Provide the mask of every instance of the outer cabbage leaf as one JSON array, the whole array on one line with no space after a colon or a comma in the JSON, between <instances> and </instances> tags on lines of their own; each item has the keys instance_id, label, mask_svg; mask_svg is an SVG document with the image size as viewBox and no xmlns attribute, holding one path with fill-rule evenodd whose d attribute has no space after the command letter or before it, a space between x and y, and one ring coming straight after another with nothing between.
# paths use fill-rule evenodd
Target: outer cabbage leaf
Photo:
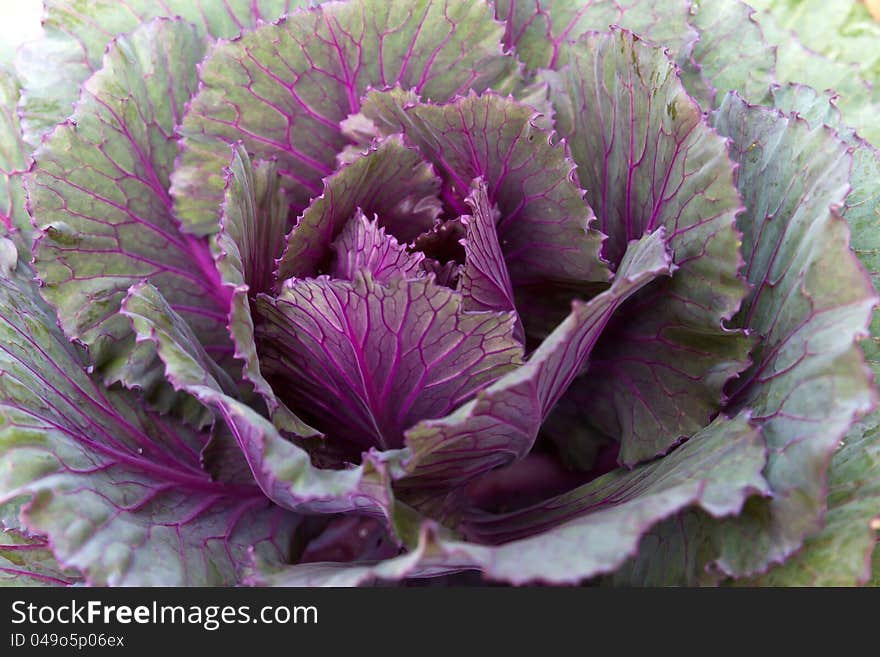
<instances>
[{"instance_id":1,"label":"outer cabbage leaf","mask_svg":"<svg viewBox=\"0 0 880 657\"><path fill-rule=\"evenodd\" d=\"M684 64L682 78L687 89L707 108L716 106L729 91L737 91L745 97L758 102L766 98L770 85L775 81L776 48L768 43L751 7L741 0L699 0L691 3L689 23L699 32L699 39L694 46L690 61Z\"/></svg>"},{"instance_id":2,"label":"outer cabbage leaf","mask_svg":"<svg viewBox=\"0 0 880 657\"><path fill-rule=\"evenodd\" d=\"M871 426L860 425L844 439L832 458L828 477L827 506L822 530L805 541L803 547L783 564L756 578L739 581L736 584L771 586L853 586L867 583L871 576L871 557L877 541L872 522L880 517L880 441L876 424Z\"/></svg>"},{"instance_id":3,"label":"outer cabbage leaf","mask_svg":"<svg viewBox=\"0 0 880 657\"><path fill-rule=\"evenodd\" d=\"M443 504L442 496L452 489L494 468L525 457L533 445L541 425L579 371L583 369L599 336L615 312L627 298L660 276L669 275L671 268L670 257L665 247L661 229L630 245L611 288L587 302L575 300L570 314L529 357L526 363L496 381L469 403L446 417L421 422L406 433L406 442L413 455L404 462L406 478L397 483L399 489L417 490L420 503Z\"/></svg>"},{"instance_id":4,"label":"outer cabbage leaf","mask_svg":"<svg viewBox=\"0 0 880 657\"><path fill-rule=\"evenodd\" d=\"M765 462L765 447L759 431L750 425L746 415L731 419L719 418L670 455L630 471L617 470L543 504L503 515L482 514L471 518L467 525L468 535L485 540L510 540L497 546L444 538L423 525L420 543L411 553L379 564L352 564L347 567L331 564L307 564L285 567L258 565L258 574L252 577L256 583L280 585L355 585L373 579L428 575L464 569L479 569L489 578L517 584L533 583L572 584L602 573L611 572L635 552L640 538L651 526L686 506L697 505L717 517L737 513L748 496L767 494L768 486L760 472Z\"/></svg>"},{"instance_id":5,"label":"outer cabbage leaf","mask_svg":"<svg viewBox=\"0 0 880 657\"><path fill-rule=\"evenodd\" d=\"M698 35L688 22L689 2L678 0L499 0L495 3L497 18L506 22L505 45L515 48L518 56L531 69L554 68L566 43L576 40L588 31L604 31L613 25L618 25L677 51L688 52Z\"/></svg>"},{"instance_id":6,"label":"outer cabbage leaf","mask_svg":"<svg viewBox=\"0 0 880 657\"><path fill-rule=\"evenodd\" d=\"M20 512L22 507L26 502L27 498L20 498L8 501L0 505L0 529L7 530L21 530ZM9 272L4 272L3 275L7 276Z\"/></svg>"},{"instance_id":7,"label":"outer cabbage leaf","mask_svg":"<svg viewBox=\"0 0 880 657\"><path fill-rule=\"evenodd\" d=\"M834 104L834 96L818 93L811 88L800 85L786 85L772 90L773 105L787 113L796 112L812 125L827 125L835 129L838 135L852 151L852 168L849 178L850 189L840 213L848 222L851 229L851 246L869 273L876 288L880 287L880 187L876 184L880 177L880 152L864 140L853 129L843 126L840 112ZM866 357L876 376L880 374L880 312L875 311L871 326L871 336L861 344Z\"/></svg>"},{"instance_id":8,"label":"outer cabbage leaf","mask_svg":"<svg viewBox=\"0 0 880 657\"><path fill-rule=\"evenodd\" d=\"M112 36L133 31L141 24L159 16L173 17L178 16L193 23L198 34L218 38L229 38L238 35L243 29L257 25L261 21L272 21L292 8L305 4L305 0L161 0L44 0L43 37L22 46L17 55L16 66L25 90L21 106L25 140L33 149L38 146L43 135L70 115L83 82L100 68L104 52Z\"/></svg>"},{"instance_id":9,"label":"outer cabbage leaf","mask_svg":"<svg viewBox=\"0 0 880 657\"><path fill-rule=\"evenodd\" d=\"M25 209L25 196L21 177L28 167L27 148L22 140L20 122L15 108L19 97L20 87L14 75L0 67L0 222L6 230L20 232L27 237L30 233L30 222ZM26 240L18 238L19 244L24 245Z\"/></svg>"},{"instance_id":10,"label":"outer cabbage leaf","mask_svg":"<svg viewBox=\"0 0 880 657\"><path fill-rule=\"evenodd\" d=\"M292 391L288 396L298 412L336 440L342 440L365 450L374 445L384 450L403 447L403 432L420 420L445 416L481 388L521 363L522 345L512 337L514 318L511 313L463 312L461 295L426 278L413 280L396 277L383 286L362 270L350 282L324 278L287 281L279 298L260 296L257 307L265 322L257 330L263 368L276 382L276 388Z\"/></svg>"},{"instance_id":11,"label":"outer cabbage leaf","mask_svg":"<svg viewBox=\"0 0 880 657\"><path fill-rule=\"evenodd\" d=\"M686 94L673 65L659 49L645 45L629 32L616 30L610 35L589 34L561 50L558 73L549 73L550 96L557 109L557 125L578 165L577 173L597 216L597 226L608 238L602 250L612 264L619 261L628 241L663 226L677 269L671 280L647 290L622 311L598 345L589 371L575 391L583 420L600 434L621 441L620 460L627 465L662 454L682 438L704 426L722 408L724 383L747 366L750 343L742 333L725 329L725 322L737 311L746 291L738 272L742 264L734 215L742 209L725 143L704 121L700 107Z\"/></svg>"},{"instance_id":12,"label":"outer cabbage leaf","mask_svg":"<svg viewBox=\"0 0 880 657\"><path fill-rule=\"evenodd\" d=\"M872 519L880 514L880 503L877 499L878 487L871 477L877 458L877 415L874 414L854 427L844 439L832 460L829 473L828 509L823 530L806 541L804 548L783 565L773 569L757 581L771 585L788 584L803 585L849 585L865 583L870 576L869 561L876 540L869 526ZM808 87L790 84L772 89L773 104L787 113L796 112L812 125L825 124L837 130L837 135L851 150L853 161L849 179L850 189L841 212L851 227L851 246L869 272L876 288L880 269L877 218L880 211L880 194L875 181L880 177L880 154L851 129L844 126L833 96L827 92L821 94ZM880 370L880 314L875 310L870 337L861 343L866 357L876 376Z\"/></svg>"},{"instance_id":13,"label":"outer cabbage leaf","mask_svg":"<svg viewBox=\"0 0 880 657\"><path fill-rule=\"evenodd\" d=\"M703 514L687 513L656 527L645 539L643 550L613 577L617 584L713 583L727 576L769 577L779 584L788 575L801 584L810 566L832 544L839 550L840 569L827 568L828 581L851 581L865 555L867 511L850 497L852 488L844 486L826 500L829 490L828 463L853 420L873 408L875 395L856 340L863 336L875 299L871 283L848 247L848 226L834 211L846 198L850 173L850 151L827 126L809 127L805 120L751 105L731 94L714 116L718 131L731 137L731 153L739 164L738 183L748 209L739 219L751 291L736 322L759 334L752 367L731 386L731 409L748 407L761 427L770 449L765 475L772 489L772 498L747 503L739 517L718 522ZM832 477L854 475L852 487L865 486L866 504L872 496L870 479L858 471L871 457L857 465L846 458L831 469ZM821 533L824 516L832 523L837 513L862 518L836 539L836 525ZM803 549L805 565L774 568L774 564L797 558ZM856 428L854 436L862 450L862 459L871 450ZM832 474L843 466L848 475Z\"/></svg>"},{"instance_id":14,"label":"outer cabbage leaf","mask_svg":"<svg viewBox=\"0 0 880 657\"><path fill-rule=\"evenodd\" d=\"M255 586L292 587L349 587L365 585L380 581L398 581L408 577L433 576L470 568L470 564L463 560L460 569L456 564L456 558L446 550L440 539L442 528L432 522L424 522L419 529L417 543L407 552L397 557L381 561L367 560L352 562L314 562L283 566L256 557L246 579L246 583Z\"/></svg>"},{"instance_id":15,"label":"outer cabbage leaf","mask_svg":"<svg viewBox=\"0 0 880 657\"><path fill-rule=\"evenodd\" d=\"M422 160L418 152L404 145L399 137L391 136L373 145L323 180L323 193L311 202L287 237L286 245L277 267L277 280L281 282L292 277L311 277L323 272L330 255L329 246L359 209L371 218L375 215L383 227L400 240L408 242L432 227L441 210L438 194L440 183L431 166Z\"/></svg>"},{"instance_id":16,"label":"outer cabbage leaf","mask_svg":"<svg viewBox=\"0 0 880 657\"><path fill-rule=\"evenodd\" d=\"M811 124L824 124L836 129L839 137L851 145L857 141L855 131L844 126L839 108L836 106L837 94L832 90L819 91L808 85L797 83L788 83L781 85L774 85L770 90L770 98L772 102L772 106L788 114L796 113Z\"/></svg>"},{"instance_id":17,"label":"outer cabbage leaf","mask_svg":"<svg viewBox=\"0 0 880 657\"><path fill-rule=\"evenodd\" d=\"M717 568L712 566L719 553L717 521L701 510L691 509L680 513L654 526L642 536L637 553L612 574L599 580L599 585L630 586L716 586L725 578Z\"/></svg>"},{"instance_id":18,"label":"outer cabbage leaf","mask_svg":"<svg viewBox=\"0 0 880 657\"><path fill-rule=\"evenodd\" d=\"M762 337L753 353L754 365L731 387L732 408L750 408L763 430L770 452L765 473L774 491L771 501L747 509L742 516L723 525L723 549L719 564L727 574L753 574L789 557L808 535L820 530L826 495L827 465L837 444L855 419L873 409L876 395L856 341L864 336L876 299L869 277L849 250L849 229L832 208L842 206L847 193L851 158L846 147L827 127L810 128L804 120L753 107L731 94L714 116L717 129L732 140L732 155L739 164L738 185L748 210L739 218L747 276L752 287L737 322Z\"/></svg>"},{"instance_id":19,"label":"outer cabbage leaf","mask_svg":"<svg viewBox=\"0 0 880 657\"><path fill-rule=\"evenodd\" d=\"M77 582L78 578L75 572L61 568L45 541L29 539L15 531L0 531L0 587L68 586Z\"/></svg>"},{"instance_id":20,"label":"outer cabbage leaf","mask_svg":"<svg viewBox=\"0 0 880 657\"><path fill-rule=\"evenodd\" d=\"M669 50L672 57L681 68L685 85L690 93L703 104L711 105L729 90L737 90L758 100L765 97L769 86L774 81L775 47L767 43L750 7L739 0L695 0L690 2L661 0L628 0L621 2L606 0L500 0L496 5L496 15L507 24L505 44L515 47L517 55L532 69L557 69L563 63L565 48L589 32L606 32L611 25L621 27ZM530 87L518 92L524 95L537 89Z\"/></svg>"},{"instance_id":21,"label":"outer cabbage leaf","mask_svg":"<svg viewBox=\"0 0 880 657\"><path fill-rule=\"evenodd\" d=\"M80 576L75 570L61 568L51 551L45 538L33 534L22 528L19 516L21 508L28 500L21 498L0 505L0 587L39 586L65 586L78 582Z\"/></svg>"},{"instance_id":22,"label":"outer cabbage leaf","mask_svg":"<svg viewBox=\"0 0 880 657\"><path fill-rule=\"evenodd\" d=\"M871 38L864 29L858 28L867 39L851 50L847 46L849 38L846 30L837 33L833 28L841 20L848 21L847 12L841 12L837 6L830 3L812 3L814 12L791 13L792 22L786 26L787 11L762 12L758 19L767 40L777 49L776 79L780 83L804 83L820 90L832 90L838 93L837 103L847 124L855 127L863 136L876 143L880 137L875 118L880 106L880 88L864 77L867 69L854 61L864 61L871 65L875 63L880 54L876 38ZM848 50L858 52L861 59L855 60L839 55ZM827 36L820 38L814 48L815 34L827 30ZM811 40L802 42L799 37L802 33L810 35ZM824 55L821 49L823 43L829 49ZM859 11L857 3L851 3L852 7ZM819 19L813 22L812 16Z\"/></svg>"},{"instance_id":23,"label":"outer cabbage leaf","mask_svg":"<svg viewBox=\"0 0 880 657\"><path fill-rule=\"evenodd\" d=\"M201 467L200 454L209 436L143 410L141 400L132 393L106 390L86 374L84 355L55 328L54 316L42 303L30 281L27 268L20 264L17 271L0 279L0 487L0 503L29 496L21 515L26 529L47 537L60 565L82 571L89 583L100 585L213 585L234 583L251 547L270 559L285 560L295 520L288 513L270 504L256 486L215 480Z\"/></svg>"},{"instance_id":24,"label":"outer cabbage leaf","mask_svg":"<svg viewBox=\"0 0 880 657\"><path fill-rule=\"evenodd\" d=\"M216 230L211 214L219 201L222 182L217 173L222 168L228 143L241 139L256 157L277 155L294 210L300 212L321 190L321 180L335 169L336 156L349 142L339 123L360 111L360 98L370 88L399 84L429 99L444 100L470 89L509 89L518 72L515 60L501 52L502 26L495 22L486 3L457 0L419 0L415 2L356 0L344 3L333 3L297 12L276 24L262 26L233 42L220 43L212 49L200 69L201 86L183 122L184 145L172 190L179 215L189 231L202 234Z\"/></svg>"},{"instance_id":25,"label":"outer cabbage leaf","mask_svg":"<svg viewBox=\"0 0 880 657\"><path fill-rule=\"evenodd\" d=\"M841 62L857 64L868 79L876 79L880 74L880 48L877 43L880 38L880 25L874 20L864 2L857 0L848 0L838 3L831 3L820 0L749 0L749 4L760 11L759 21L769 14L781 28L795 32L801 42L811 49Z\"/></svg>"},{"instance_id":26,"label":"outer cabbage leaf","mask_svg":"<svg viewBox=\"0 0 880 657\"><path fill-rule=\"evenodd\" d=\"M768 103L768 87L775 83L805 83L822 90L832 89L840 94L839 103L848 123L857 127L862 134L873 140L880 136L873 119L880 104L878 88L870 82L880 71L880 49L877 45L880 29L860 2L848 0L843 4L818 0L750 0L748 4L758 9L757 14L743 2L728 0L701 0L692 4L691 22L701 34L690 61L684 64L684 80L690 91L700 98L707 94L713 105L722 100L726 91L735 90L754 103Z\"/></svg>"},{"instance_id":27,"label":"outer cabbage leaf","mask_svg":"<svg viewBox=\"0 0 880 657\"><path fill-rule=\"evenodd\" d=\"M148 278L165 293L175 308L190 322L206 350L217 360L227 359L232 350L226 327L229 293L222 287L207 242L180 234L167 191L168 177L177 152L174 129L181 111L196 85L196 65L202 55L201 41L184 22L158 19L139 28L131 36L119 37L108 50L102 68L85 83L82 97L72 118L55 129L34 155L35 165L26 178L30 208L38 234L34 247L34 261L45 298L56 307L64 333L88 345L91 361L109 384L118 381L150 391L162 384L161 368L149 346L136 347L128 322L116 313L128 286Z\"/></svg>"}]
</instances>

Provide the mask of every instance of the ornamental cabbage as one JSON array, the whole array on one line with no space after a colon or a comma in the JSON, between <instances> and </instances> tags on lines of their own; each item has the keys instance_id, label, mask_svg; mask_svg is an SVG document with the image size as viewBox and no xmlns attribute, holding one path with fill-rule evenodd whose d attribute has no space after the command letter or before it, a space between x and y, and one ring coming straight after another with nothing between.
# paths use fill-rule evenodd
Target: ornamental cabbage
<instances>
[{"instance_id":1,"label":"ornamental cabbage","mask_svg":"<svg viewBox=\"0 0 880 657\"><path fill-rule=\"evenodd\" d=\"M880 504L880 455L873 383L880 346L871 333L880 232L880 156L864 137L876 139L879 69L850 33L879 29L860 4L838 24L843 47L802 46L789 29L810 37L821 14L763 0L760 14L733 0L445 0L245 1L46 0L43 37L22 47L0 77L0 231L0 581L13 584L168 585L349 585L408 581L626 585L867 584Z\"/></svg>"}]
</instances>

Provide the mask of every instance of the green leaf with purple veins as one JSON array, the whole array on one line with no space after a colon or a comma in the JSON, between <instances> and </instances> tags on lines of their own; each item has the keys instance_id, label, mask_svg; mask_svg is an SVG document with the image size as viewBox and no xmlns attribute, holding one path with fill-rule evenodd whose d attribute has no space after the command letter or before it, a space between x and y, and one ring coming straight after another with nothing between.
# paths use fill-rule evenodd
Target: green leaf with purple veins
<instances>
[{"instance_id":1,"label":"green leaf with purple veins","mask_svg":"<svg viewBox=\"0 0 880 657\"><path fill-rule=\"evenodd\" d=\"M247 578L247 583L253 586L290 587L351 587L365 585L380 581L398 581L406 578L456 572L456 568L445 565L435 569L427 568L422 565L430 551L435 552L437 527L427 525L421 529L418 542L413 549L395 558L377 562L348 563L342 562L320 562L299 564L294 566L271 563L261 559L255 559Z\"/></svg>"},{"instance_id":2,"label":"green leaf with purple veins","mask_svg":"<svg viewBox=\"0 0 880 657\"><path fill-rule=\"evenodd\" d=\"M792 13L783 5L794 5L787 0L781 2L757 0L753 4L760 9L770 8L758 13L756 17L769 44L777 50L776 79L778 83L801 83L820 90L833 90L837 94L836 102L847 124L853 126L865 137L876 143L880 135L875 118L880 106L880 87L876 85L877 65L880 60L880 49L876 45L880 29L867 15L866 9L859 2L847 2L851 11L842 11L838 4L810 0L799 4Z\"/></svg>"},{"instance_id":3,"label":"green leaf with purple veins","mask_svg":"<svg viewBox=\"0 0 880 657\"><path fill-rule=\"evenodd\" d=\"M15 75L0 70L0 585L355 585L435 577L443 581L607 585L854 585L877 582L878 470L878 338L867 331L877 302L880 155L868 142L877 108L878 26L856 0L842 8L815 0L755 0L757 14L739 0L161 0L45 0L44 35L19 50Z\"/></svg>"},{"instance_id":4,"label":"green leaf with purple veins","mask_svg":"<svg viewBox=\"0 0 880 657\"><path fill-rule=\"evenodd\" d=\"M831 3L820 0L749 0L750 4L759 11L757 19L762 22L769 14L781 28L794 32L802 43L810 49L841 62L857 64L867 79L875 79L880 73L880 50L877 46L880 38L880 25L871 15L865 3L858 0L847 0L837 3ZM810 83L808 78L799 82Z\"/></svg>"},{"instance_id":5,"label":"green leaf with purple veins","mask_svg":"<svg viewBox=\"0 0 880 657\"><path fill-rule=\"evenodd\" d=\"M830 128L749 104L730 94L714 116L717 130L731 138L731 154L739 162L738 181L747 210L738 220L751 290L735 323L748 328L757 338L752 367L730 386L728 412L748 407L768 442L768 463L764 472L773 493L770 499L750 501L739 516L719 523L699 514L685 514L657 527L646 540L645 549L615 579L618 583L641 584L717 581L728 575L755 584L855 583L864 579L870 543L870 510L874 503L873 482L861 469L872 467L875 415L850 430L853 421L874 408L875 394L857 341L864 336L876 297L868 276L848 247L849 230L833 208L842 208L849 189L851 150ZM811 117L828 116L820 95L799 86L778 95L777 102L809 112ZM837 563L812 574L810 568L833 549ZM838 448L841 440L858 446L846 451Z\"/></svg>"},{"instance_id":6,"label":"green leaf with purple veins","mask_svg":"<svg viewBox=\"0 0 880 657\"><path fill-rule=\"evenodd\" d=\"M116 382L164 395L161 367L149 345L136 345L128 323L116 313L128 287L146 278L156 285L191 325L205 350L218 361L228 362L232 350L225 324L229 293L222 287L207 242L180 234L167 191L170 172L177 153L174 129L187 98L196 91L196 65L203 53L202 43L190 26L180 21L158 19L139 28L132 35L118 38L107 51L102 68L86 82L72 119L57 127L34 154L35 165L25 181L37 234L34 250L34 264L45 298L56 307L65 334L89 346L91 360L108 384Z\"/></svg>"},{"instance_id":7,"label":"green leaf with purple veins","mask_svg":"<svg viewBox=\"0 0 880 657\"><path fill-rule=\"evenodd\" d=\"M724 323L736 313L745 294L735 217L741 207L724 141L705 122L700 108L686 93L671 62L660 49L646 45L630 32L618 30L609 35L588 35L561 50L557 72L546 74L557 111L557 127L568 143L589 202L597 214L597 229L609 236L602 249L612 266L619 261L628 241L664 226L676 269L671 280L645 291L622 311L598 346L589 374L578 384L577 397L583 419L601 435L621 441L620 461L628 465L657 456L707 423L722 408L724 384L748 365L749 340L740 332L729 330Z\"/></svg>"},{"instance_id":8,"label":"green leaf with purple veins","mask_svg":"<svg viewBox=\"0 0 880 657\"><path fill-rule=\"evenodd\" d=\"M80 578L76 572L63 569L58 563L45 541L40 539L32 539L13 530L0 531L0 587L70 586L79 582Z\"/></svg>"},{"instance_id":9,"label":"green leaf with purple veins","mask_svg":"<svg viewBox=\"0 0 880 657\"><path fill-rule=\"evenodd\" d=\"M655 525L643 534L637 553L612 574L598 582L603 585L630 586L717 586L725 577L717 569L710 566L718 554L716 522L710 515L698 509L690 509L679 513Z\"/></svg>"},{"instance_id":10,"label":"green leaf with purple veins","mask_svg":"<svg viewBox=\"0 0 880 657\"><path fill-rule=\"evenodd\" d=\"M754 102L760 102L766 98L770 86L775 80L776 50L766 39L753 10L749 5L739 0L700 0L691 4L689 21L699 33L699 39L694 46L692 55L683 67L683 81L689 92L699 98L702 104L705 96L706 107L713 107L722 101L727 92L735 90Z\"/></svg>"},{"instance_id":11,"label":"green leaf with purple veins","mask_svg":"<svg viewBox=\"0 0 880 657\"><path fill-rule=\"evenodd\" d=\"M22 511L24 529L48 539L60 565L82 572L88 582L97 585L220 585L234 583L251 548L274 560L286 560L290 536L297 523L291 515L269 503L257 486L214 480L202 468L200 454L209 437L167 417L160 417L143 409L142 401L132 392L107 390L87 374L84 354L54 327L54 317L39 297L26 267L20 264L16 271L0 278L0 493L0 503L28 496Z\"/></svg>"},{"instance_id":12,"label":"green leaf with purple veins","mask_svg":"<svg viewBox=\"0 0 880 657\"><path fill-rule=\"evenodd\" d=\"M475 514L463 524L466 533L484 544L446 538L423 526L420 543L410 554L373 566L357 564L348 565L308 564L280 567L271 565L259 567L254 582L282 585L354 585L375 579L393 579L475 569L493 579L516 584L571 584L614 570L636 551L641 536L652 526L685 507L698 506L717 517L738 514L746 498L767 493L768 485L760 473L767 455L760 431L751 426L746 416L732 419L719 418L666 458L628 471L618 470L546 502L506 514Z\"/></svg>"},{"instance_id":13,"label":"green leaf with purple veins","mask_svg":"<svg viewBox=\"0 0 880 657\"><path fill-rule=\"evenodd\" d=\"M506 23L505 45L513 47L524 63L531 69L555 68L566 44L591 31L605 32L613 25L622 27L678 52L687 53L697 39L697 33L688 23L689 2L681 0L540 0L525 2L514 0L500 0L495 3L497 17Z\"/></svg>"},{"instance_id":14,"label":"green leaf with purple veins","mask_svg":"<svg viewBox=\"0 0 880 657\"><path fill-rule=\"evenodd\" d=\"M33 534L22 528L20 516L21 508L28 502L26 497L0 504L0 587L49 586L65 586L78 583L82 578L75 570L65 569L59 565L45 537Z\"/></svg>"},{"instance_id":15,"label":"green leaf with purple veins","mask_svg":"<svg viewBox=\"0 0 880 657\"><path fill-rule=\"evenodd\" d=\"M806 539L802 548L782 565L770 569L766 574L742 581L743 585L780 586L851 586L867 584L871 576L871 559L877 540L875 525L880 515L880 439L876 422L871 425L858 427L843 440L832 456L828 477L827 505L822 531Z\"/></svg>"},{"instance_id":16,"label":"green leaf with purple veins","mask_svg":"<svg viewBox=\"0 0 880 657\"><path fill-rule=\"evenodd\" d=\"M187 230L201 235L217 230L212 217L223 185L219 174L228 144L241 139L256 157L277 156L294 209L301 212L321 191L321 181L335 170L336 155L350 143L339 124L360 111L361 98L368 89L400 85L430 100L445 100L472 89L510 90L518 76L516 60L502 53L503 27L493 20L491 9L486 3L460 0L420 0L409 3L390 3L379 0L354 0L343 3L332 3L296 12L276 24L262 26L235 41L221 43L212 48L200 69L201 89L190 105L182 126L184 145L172 188L177 210Z\"/></svg>"},{"instance_id":17,"label":"green leaf with purple veins","mask_svg":"<svg viewBox=\"0 0 880 657\"><path fill-rule=\"evenodd\" d=\"M280 187L277 165L274 161L252 161L242 144L236 144L232 149L232 158L225 172L226 179L224 199L220 209L220 234L225 237L214 242L235 243L236 253L234 257L243 283L247 285L251 297L274 288L273 263L280 256L288 221L288 198Z\"/></svg>"},{"instance_id":18,"label":"green leaf with purple veins","mask_svg":"<svg viewBox=\"0 0 880 657\"><path fill-rule=\"evenodd\" d=\"M16 69L23 82L24 91L21 107L24 140L32 147L38 147L41 137L70 116L84 81L101 67L104 52L113 36L133 31L141 24L158 17L179 17L192 23L197 34L204 38L233 38L244 29L276 19L288 11L306 4L306 0L224 0L220 3L213 0L52 0L44 0L43 37L23 45L16 57Z\"/></svg>"},{"instance_id":19,"label":"green leaf with purple veins","mask_svg":"<svg viewBox=\"0 0 880 657\"><path fill-rule=\"evenodd\" d=\"M880 279L880 187L875 183L880 177L880 152L857 134L855 130L844 125L841 114L828 92L821 94L811 88L800 85L787 85L772 89L773 105L787 113L796 112L812 125L827 125L836 130L839 138L852 150L852 167L849 177L850 188L840 212L850 225L852 248L868 271L876 288ZM876 376L880 374L880 312L875 311L871 326L871 335L861 343L865 355Z\"/></svg>"},{"instance_id":20,"label":"green leaf with purple veins","mask_svg":"<svg viewBox=\"0 0 880 657\"><path fill-rule=\"evenodd\" d=\"M19 98L20 84L12 73L0 67L0 223L5 230L20 234L16 239L26 251L26 239L30 234L30 221L25 209L25 197L22 181L22 175L26 170L29 163L28 150L22 139L20 121L16 111L16 104Z\"/></svg>"},{"instance_id":21,"label":"green leaf with purple veins","mask_svg":"<svg viewBox=\"0 0 880 657\"><path fill-rule=\"evenodd\" d=\"M723 526L720 565L725 573L734 575L755 574L785 559L801 546L805 537L821 529L826 493L826 467L837 445L855 419L874 408L875 394L857 341L865 336L876 296L869 277L849 248L849 228L832 208L842 206L848 192L851 161L849 150L826 126L810 127L804 120L750 105L730 94L713 118L716 129L731 140L731 156L739 163L737 183L747 208L737 223L743 234L745 269L751 289L735 322L758 337L751 367L730 387L730 408L750 408L763 431L770 451L766 473L774 497Z\"/></svg>"}]
</instances>

